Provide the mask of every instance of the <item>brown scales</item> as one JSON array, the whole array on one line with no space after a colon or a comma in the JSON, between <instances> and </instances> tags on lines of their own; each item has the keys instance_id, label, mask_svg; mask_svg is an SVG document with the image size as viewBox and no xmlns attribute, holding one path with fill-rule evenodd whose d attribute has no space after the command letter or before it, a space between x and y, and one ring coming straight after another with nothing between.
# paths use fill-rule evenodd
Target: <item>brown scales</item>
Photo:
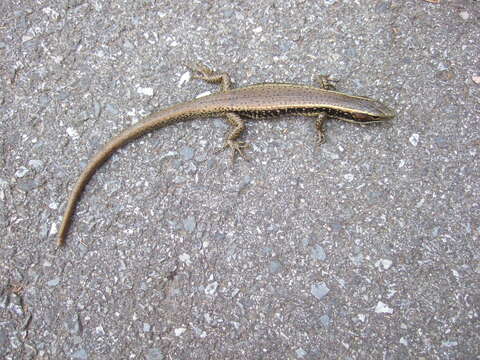
<instances>
[{"instance_id":1,"label":"brown scales","mask_svg":"<svg viewBox=\"0 0 480 360\"><path fill-rule=\"evenodd\" d=\"M174 123L200 117L222 116L234 127L227 136L225 147L232 149L232 155L238 153L244 157L243 150L248 145L238 140L245 128L243 118L253 119L286 115L294 115L315 116L319 143L323 142L325 138L323 124L326 119L331 117L350 122L364 124L388 120L394 117L394 112L379 102L365 97L353 96L331 90L334 86L328 81L328 77L320 77L320 88L300 85L279 83L258 84L236 89L232 89L230 78L227 73L216 73L201 64L193 69L195 78L221 85L221 91L214 94L172 106L149 116L146 121L125 130L106 144L90 161L79 177L72 190L65 209L57 240L58 246L64 245L75 209L85 187L98 168L119 148L131 141L147 133Z\"/></svg>"}]
</instances>

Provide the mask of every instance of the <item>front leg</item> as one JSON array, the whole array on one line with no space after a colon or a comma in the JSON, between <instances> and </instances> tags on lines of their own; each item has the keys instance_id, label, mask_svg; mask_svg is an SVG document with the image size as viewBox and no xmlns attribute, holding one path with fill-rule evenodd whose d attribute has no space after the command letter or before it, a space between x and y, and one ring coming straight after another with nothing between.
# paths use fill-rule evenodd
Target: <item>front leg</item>
<instances>
[{"instance_id":1,"label":"front leg","mask_svg":"<svg viewBox=\"0 0 480 360\"><path fill-rule=\"evenodd\" d=\"M188 67L193 73L193 78L205 81L209 83L220 84L221 91L225 91L232 88L232 83L230 77L227 73L223 72L215 72L205 65L201 64L197 64Z\"/></svg>"},{"instance_id":2,"label":"front leg","mask_svg":"<svg viewBox=\"0 0 480 360\"><path fill-rule=\"evenodd\" d=\"M319 75L315 77L315 80L319 87L325 90L335 90L336 88L336 83L339 81L331 78L330 75Z\"/></svg>"}]
</instances>

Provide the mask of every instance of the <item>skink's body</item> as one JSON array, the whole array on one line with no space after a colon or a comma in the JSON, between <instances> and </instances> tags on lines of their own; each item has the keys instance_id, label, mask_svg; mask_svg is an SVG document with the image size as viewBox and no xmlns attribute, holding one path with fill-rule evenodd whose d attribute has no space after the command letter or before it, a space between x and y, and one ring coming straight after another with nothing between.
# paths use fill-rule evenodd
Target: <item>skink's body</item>
<instances>
[{"instance_id":1,"label":"skink's body","mask_svg":"<svg viewBox=\"0 0 480 360\"><path fill-rule=\"evenodd\" d=\"M230 89L230 80L227 74L215 74L205 67L200 67L198 78L215 83L221 83L222 91L187 102L175 105L153 114L144 122L138 124L124 131L105 145L88 164L81 174L72 191L67 204L58 236L58 246L63 245L70 225L73 213L84 188L97 169L111 156L113 152L130 141L156 129L178 122L194 118L220 116L226 117L229 122L234 128L227 137L227 144L232 150L240 153L244 145L236 140L245 128L242 118L253 119L291 114L296 115L316 116L319 134L323 140L322 124L327 117L331 117L354 123L367 124L391 119L394 115L392 111L377 101L364 97L352 96L338 92L315 87L290 84L271 83L254 85L235 89Z\"/></svg>"}]
</instances>

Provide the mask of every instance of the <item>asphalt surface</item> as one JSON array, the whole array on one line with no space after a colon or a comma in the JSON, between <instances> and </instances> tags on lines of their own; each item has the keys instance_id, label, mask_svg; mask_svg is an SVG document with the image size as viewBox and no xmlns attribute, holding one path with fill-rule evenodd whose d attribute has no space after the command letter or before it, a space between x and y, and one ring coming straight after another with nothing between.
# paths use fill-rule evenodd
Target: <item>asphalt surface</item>
<instances>
[{"instance_id":1,"label":"asphalt surface","mask_svg":"<svg viewBox=\"0 0 480 360\"><path fill-rule=\"evenodd\" d=\"M220 1L3 1L0 5L0 359L476 359L480 353L479 177L480 5L478 1L313 1L264 1L259 3ZM188 79L186 64L199 61L230 73L238 85L273 81L311 84L317 74L330 74L339 80L339 91L376 98L395 109L397 116L390 124L364 127L337 121L327 122L327 143L316 148L313 119L292 117L271 121L249 121L243 139L251 144L250 161L237 160L232 167L228 152L217 153L229 128L222 119L205 119L174 125L143 137L117 152L94 176L80 202L65 248L57 249L54 241L69 192L84 165L106 141L157 109L216 90L215 86Z\"/></svg>"}]
</instances>

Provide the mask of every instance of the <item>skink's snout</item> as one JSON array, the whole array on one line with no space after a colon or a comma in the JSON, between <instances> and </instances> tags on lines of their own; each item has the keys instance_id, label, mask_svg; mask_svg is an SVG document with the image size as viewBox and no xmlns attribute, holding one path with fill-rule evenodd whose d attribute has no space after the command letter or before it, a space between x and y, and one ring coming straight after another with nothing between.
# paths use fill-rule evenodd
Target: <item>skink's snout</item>
<instances>
[{"instance_id":1,"label":"skink's snout","mask_svg":"<svg viewBox=\"0 0 480 360\"><path fill-rule=\"evenodd\" d=\"M378 101L368 98L363 98L357 111L353 111L352 114L353 122L361 123L365 124L386 121L391 119L395 117L394 111L385 105Z\"/></svg>"},{"instance_id":2,"label":"skink's snout","mask_svg":"<svg viewBox=\"0 0 480 360\"><path fill-rule=\"evenodd\" d=\"M387 120L391 119L395 117L395 114L393 110L382 103L378 101L374 100L371 100L371 111L370 115L380 121Z\"/></svg>"},{"instance_id":3,"label":"skink's snout","mask_svg":"<svg viewBox=\"0 0 480 360\"><path fill-rule=\"evenodd\" d=\"M379 106L379 113L381 113L380 117L381 117L385 120L389 120L394 118L395 116L395 112L390 108L381 103L377 102Z\"/></svg>"}]
</instances>

